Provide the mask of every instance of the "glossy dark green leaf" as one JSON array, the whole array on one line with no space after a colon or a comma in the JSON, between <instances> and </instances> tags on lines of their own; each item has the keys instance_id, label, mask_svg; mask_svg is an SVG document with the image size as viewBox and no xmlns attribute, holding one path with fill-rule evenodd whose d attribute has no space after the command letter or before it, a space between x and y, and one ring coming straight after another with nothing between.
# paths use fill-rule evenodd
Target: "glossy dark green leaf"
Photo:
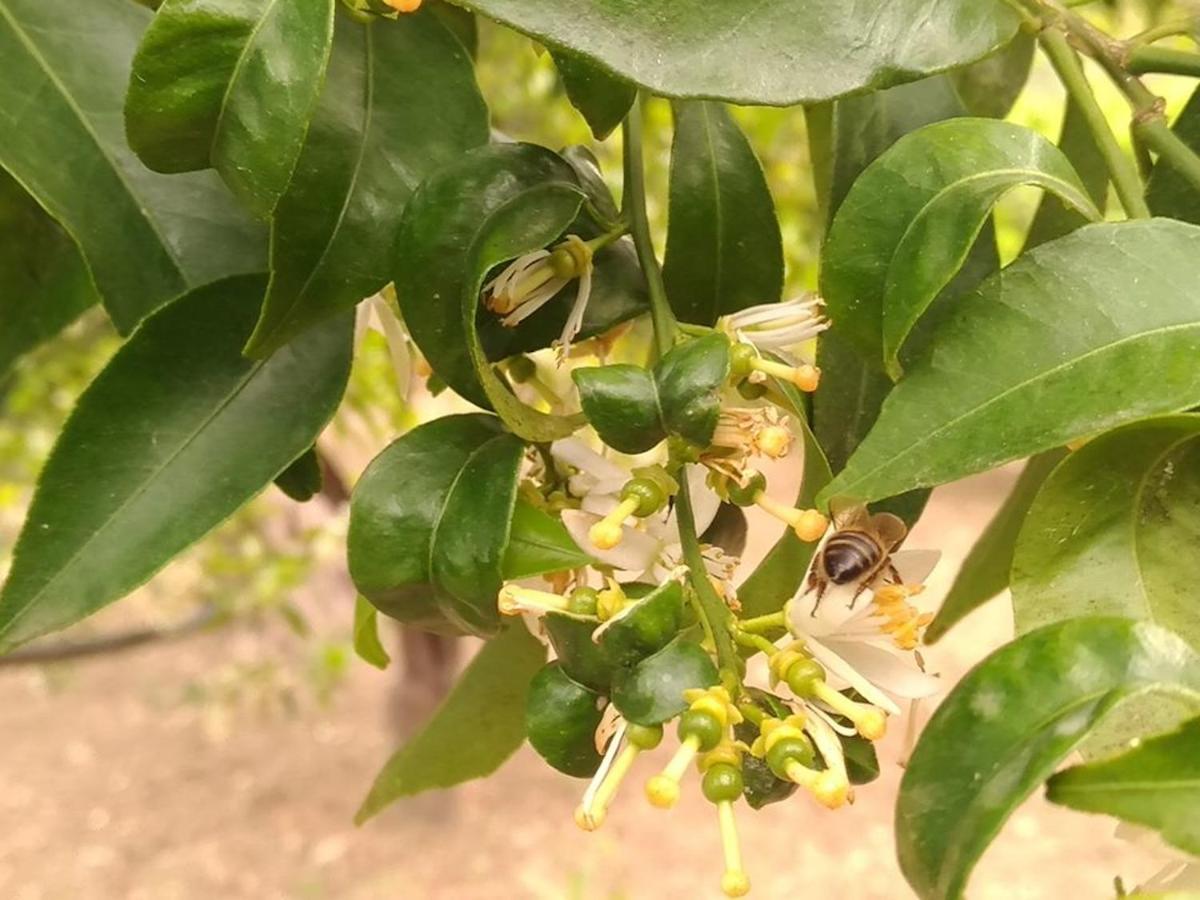
<instances>
[{"instance_id":1,"label":"glossy dark green leaf","mask_svg":"<svg viewBox=\"0 0 1200 900\"><path fill-rule=\"evenodd\" d=\"M357 483L352 496L347 546L350 573L358 590L382 612L407 624L439 630L448 624L476 634L492 634L501 626L496 598L502 583L501 563L508 540L524 446L491 415L467 414L437 418L398 438L373 460Z\"/></svg>"},{"instance_id":2,"label":"glossy dark green leaf","mask_svg":"<svg viewBox=\"0 0 1200 900\"><path fill-rule=\"evenodd\" d=\"M659 724L670 720L682 712L688 706L682 695L685 690L714 685L718 680L717 669L707 652L700 645L681 638L673 641L657 653L643 660L635 666L621 671L613 682L612 703L628 721L643 725Z\"/></svg>"},{"instance_id":3,"label":"glossy dark green leaf","mask_svg":"<svg viewBox=\"0 0 1200 900\"><path fill-rule=\"evenodd\" d=\"M606 650L593 641L593 634L601 623L597 617L580 615L564 612L553 611L546 614L542 621L550 644L560 665L571 679L597 692L609 692L616 664Z\"/></svg>"},{"instance_id":4,"label":"glossy dark green leaf","mask_svg":"<svg viewBox=\"0 0 1200 900\"><path fill-rule=\"evenodd\" d=\"M0 170L0 383L16 359L61 331L98 299L90 276L72 240L13 179Z\"/></svg>"},{"instance_id":5,"label":"glossy dark green leaf","mask_svg":"<svg viewBox=\"0 0 1200 900\"><path fill-rule=\"evenodd\" d=\"M1200 719L1193 719L1176 732L1147 739L1129 752L1112 759L1075 766L1055 775L1047 784L1047 796L1051 801L1082 812L1101 813L1159 831L1165 841L1188 853L1200 856Z\"/></svg>"},{"instance_id":6,"label":"glossy dark green leaf","mask_svg":"<svg viewBox=\"0 0 1200 900\"><path fill-rule=\"evenodd\" d=\"M1180 415L1134 423L1098 437L1069 455L1045 482L1021 528L1012 563L1013 608L1018 633L1077 615L1117 615L1160 623L1200 648L1200 604L1196 600L1196 584L1200 582L1200 435L1200 415Z\"/></svg>"},{"instance_id":7,"label":"glossy dark green leaf","mask_svg":"<svg viewBox=\"0 0 1200 900\"><path fill-rule=\"evenodd\" d=\"M597 140L604 140L621 122L629 110L636 95L636 85L611 73L576 55L552 50L551 54L568 97L573 105L583 116Z\"/></svg>"},{"instance_id":8,"label":"glossy dark green leaf","mask_svg":"<svg viewBox=\"0 0 1200 900\"><path fill-rule=\"evenodd\" d=\"M800 588L816 545L799 541L792 529L786 528L782 535L755 569L737 589L738 599L742 606L742 616L747 618L777 612ZM830 467L805 418L803 401L794 387L775 381L773 386L791 400L791 411L803 438L804 465L799 493L795 504L797 508L812 508L817 493L833 477Z\"/></svg>"},{"instance_id":9,"label":"glossy dark green leaf","mask_svg":"<svg viewBox=\"0 0 1200 900\"><path fill-rule=\"evenodd\" d=\"M247 361L239 351L252 325L264 282L259 276L223 280L190 292L145 321L82 395L45 466L0 599L0 651L76 621L126 594L259 492L314 441L340 402L349 372L351 324L348 318L333 322L266 362Z\"/></svg>"},{"instance_id":10,"label":"glossy dark green leaf","mask_svg":"<svg viewBox=\"0 0 1200 900\"><path fill-rule=\"evenodd\" d=\"M386 669L391 660L379 637L378 626L378 611L363 596L356 597L354 620L353 645L357 656L369 664L381 670Z\"/></svg>"},{"instance_id":11,"label":"glossy dark green leaf","mask_svg":"<svg viewBox=\"0 0 1200 900\"><path fill-rule=\"evenodd\" d=\"M880 766L874 744L859 735L855 734L841 738L845 755L848 778L851 784L858 785L869 784L878 778L880 773Z\"/></svg>"},{"instance_id":12,"label":"glossy dark green leaf","mask_svg":"<svg viewBox=\"0 0 1200 900\"><path fill-rule=\"evenodd\" d=\"M720 389L730 375L729 341L721 334L712 334L685 343L668 352L649 370L634 365L622 364L575 369L572 376L578 388L584 414L605 443L621 452L636 453L647 451L670 435L677 435L698 446L708 446L715 429L720 406Z\"/></svg>"},{"instance_id":13,"label":"glossy dark green leaf","mask_svg":"<svg viewBox=\"0 0 1200 900\"><path fill-rule=\"evenodd\" d=\"M593 635L593 639L600 647L607 659L617 666L632 665L660 650L676 636L682 624L684 600L682 588L676 580L666 582L624 608L609 620Z\"/></svg>"},{"instance_id":14,"label":"glossy dark green leaf","mask_svg":"<svg viewBox=\"0 0 1200 900\"><path fill-rule=\"evenodd\" d=\"M299 502L305 502L313 498L322 488L323 476L320 459L314 447L310 447L287 467L275 480L276 486L288 497Z\"/></svg>"},{"instance_id":15,"label":"glossy dark green leaf","mask_svg":"<svg viewBox=\"0 0 1200 900\"><path fill-rule=\"evenodd\" d=\"M565 4L551 0L463 0L463 5L532 36L553 49L573 51L663 96L723 99L743 103L786 106L830 98L869 88L883 87L974 60L1007 42L1016 31L1017 15L998 0L981 0L949 6L929 0L896 0L872 9L868 29L859 8L828 0L790 0L754 8L689 0L642 0L636 3L615 3L593 0Z\"/></svg>"},{"instance_id":16,"label":"glossy dark green leaf","mask_svg":"<svg viewBox=\"0 0 1200 900\"><path fill-rule=\"evenodd\" d=\"M1032 184L1052 192L1094 220L1100 218L1065 156L1045 138L1030 129L990 119L960 118L930 125L900 139L858 178L834 219L823 253L822 290L832 319L867 352L882 347L885 364L893 376L900 374L899 351L920 317L960 269L999 196L1019 184Z\"/></svg>"},{"instance_id":17,"label":"glossy dark green leaf","mask_svg":"<svg viewBox=\"0 0 1200 900\"><path fill-rule=\"evenodd\" d=\"M0 59L4 59L4 77L0 79L0 164L34 197L77 243L107 310L118 328L125 334L147 313L188 289L227 275L261 271L265 262L263 229L240 211L215 172L166 177L151 172L126 147L120 115L135 47L153 14L126 0L90 0L85 5L62 0L0 0Z\"/></svg>"},{"instance_id":18,"label":"glossy dark green leaf","mask_svg":"<svg viewBox=\"0 0 1200 900\"><path fill-rule=\"evenodd\" d=\"M505 550L502 568L504 580L517 580L544 574L578 568L590 564L591 558L576 545L559 518L519 499L513 511L509 543Z\"/></svg>"},{"instance_id":19,"label":"glossy dark green leaf","mask_svg":"<svg viewBox=\"0 0 1200 900\"><path fill-rule=\"evenodd\" d=\"M1192 290L1200 276L1200 227L1157 219L1088 226L1026 254L958 303L959 313L939 330L935 348L918 359L889 396L872 431L821 497L843 494L869 500L956 479L1148 415L1182 410L1200 403L1200 369L1190 363L1200 346L1200 312Z\"/></svg>"},{"instance_id":20,"label":"glossy dark green leaf","mask_svg":"<svg viewBox=\"0 0 1200 900\"><path fill-rule=\"evenodd\" d=\"M1189 180L1166 162L1160 159L1147 182L1146 195L1147 204L1155 215L1179 219L1200 224L1200 190ZM1196 90L1171 127L1176 135L1195 152L1200 152L1200 89Z\"/></svg>"},{"instance_id":21,"label":"glossy dark green leaf","mask_svg":"<svg viewBox=\"0 0 1200 900\"><path fill-rule=\"evenodd\" d=\"M1025 85L1031 69L1036 42L1033 35L1022 29L1006 46L973 64L956 69L947 74L968 115L1002 119L1009 113Z\"/></svg>"},{"instance_id":22,"label":"glossy dark green leaf","mask_svg":"<svg viewBox=\"0 0 1200 900\"><path fill-rule=\"evenodd\" d=\"M527 700L525 725L529 742L542 758L559 772L578 777L592 776L602 760L595 746L595 732L600 723L605 704L601 696L577 683L565 674L559 663L554 662L541 669L531 683Z\"/></svg>"},{"instance_id":23,"label":"glossy dark green leaf","mask_svg":"<svg viewBox=\"0 0 1200 900\"><path fill-rule=\"evenodd\" d=\"M1058 143L1058 147L1071 163L1097 209L1103 212L1107 205L1109 175L1106 163L1078 105L1068 98ZM1023 249L1027 250L1062 236L1088 223L1088 219L1054 195L1045 192L1042 196Z\"/></svg>"},{"instance_id":24,"label":"glossy dark green leaf","mask_svg":"<svg viewBox=\"0 0 1200 900\"><path fill-rule=\"evenodd\" d=\"M158 172L172 173L215 167L236 195L259 215L268 215L286 187L301 148L325 72L334 26L334 0L165 0L144 36L137 52L124 108L128 143L146 165Z\"/></svg>"},{"instance_id":25,"label":"glossy dark green leaf","mask_svg":"<svg viewBox=\"0 0 1200 900\"><path fill-rule=\"evenodd\" d=\"M271 236L271 280L261 320L246 350L254 356L269 353L315 322L355 304L390 281L391 258L406 200L425 176L488 139L487 111L475 81L471 61L465 49L432 12L425 11L363 26L343 15L338 20L325 83L291 180L274 213Z\"/></svg>"},{"instance_id":26,"label":"glossy dark green leaf","mask_svg":"<svg viewBox=\"0 0 1200 900\"><path fill-rule=\"evenodd\" d=\"M586 196L585 205L590 202L596 221L606 229L617 224L620 217L613 195L603 178L599 162L592 150L583 145L572 145L563 149L560 155L571 167L579 184Z\"/></svg>"},{"instance_id":27,"label":"glossy dark green leaf","mask_svg":"<svg viewBox=\"0 0 1200 900\"><path fill-rule=\"evenodd\" d=\"M925 642L934 644L952 627L973 611L1008 587L1017 537L1038 492L1054 467L1060 462L1064 455L1063 450L1050 450L1029 460L1011 491L970 550L961 567L936 616L925 631Z\"/></svg>"},{"instance_id":28,"label":"glossy dark green leaf","mask_svg":"<svg viewBox=\"0 0 1200 900\"><path fill-rule=\"evenodd\" d=\"M398 799L432 789L445 788L491 774L517 750L525 738L525 709L530 683L545 660L545 648L518 622L484 645L424 729L401 748L386 762L354 818L360 825Z\"/></svg>"},{"instance_id":29,"label":"glossy dark green leaf","mask_svg":"<svg viewBox=\"0 0 1200 900\"><path fill-rule=\"evenodd\" d=\"M973 866L1011 813L1116 704L1131 696L1160 689L1200 697L1200 656L1178 637L1156 626L1109 618L1082 618L1048 626L1024 636L998 650L969 672L940 706L924 730L903 775L896 812L896 831L901 869L918 896L932 900L961 897Z\"/></svg>"},{"instance_id":30,"label":"glossy dark green leaf","mask_svg":"<svg viewBox=\"0 0 1200 900\"><path fill-rule=\"evenodd\" d=\"M471 57L475 59L478 52L478 24L474 14L445 0L430 0L429 7L448 29L463 45Z\"/></svg>"},{"instance_id":31,"label":"glossy dark green leaf","mask_svg":"<svg viewBox=\"0 0 1200 900\"><path fill-rule=\"evenodd\" d=\"M837 212L857 177L878 157L904 135L933 122L967 114L948 76L935 76L882 91L844 98L831 105L822 141L822 130L810 128L810 145L815 165L825 173L821 189L825 198L821 206L828 220ZM840 471L875 421L883 401L893 386L877 354L863 355L837 327L823 336L818 348L822 380L812 402L812 427L833 471ZM948 286L936 303L952 307L954 298L975 285L969 281L999 266L994 247L981 237L959 276ZM917 492L898 498L893 511L911 524L921 512L928 493Z\"/></svg>"},{"instance_id":32,"label":"glossy dark green leaf","mask_svg":"<svg viewBox=\"0 0 1200 900\"><path fill-rule=\"evenodd\" d=\"M492 371L490 360L533 348L522 336L533 331L541 335L538 345L547 346L563 327L570 304L562 294L576 290L572 283L507 337L494 315L484 310L479 291L487 273L499 264L551 244L573 225L590 188L582 185L572 165L545 148L527 144L497 144L478 149L426 180L406 207L397 244L395 282L404 317L416 342L434 369L457 393L479 405L492 405L511 428L526 439L544 441L564 436L580 424L576 420L542 413L522 405ZM617 242L596 255L592 292L580 337L600 333L643 309L641 277L624 242Z\"/></svg>"},{"instance_id":33,"label":"glossy dark green leaf","mask_svg":"<svg viewBox=\"0 0 1200 900\"><path fill-rule=\"evenodd\" d=\"M781 236L770 189L753 149L726 107L713 101L676 102L669 185L669 224L663 270L666 290L676 317L686 322L711 326L719 316L753 305L779 301L783 283L783 258Z\"/></svg>"}]
</instances>

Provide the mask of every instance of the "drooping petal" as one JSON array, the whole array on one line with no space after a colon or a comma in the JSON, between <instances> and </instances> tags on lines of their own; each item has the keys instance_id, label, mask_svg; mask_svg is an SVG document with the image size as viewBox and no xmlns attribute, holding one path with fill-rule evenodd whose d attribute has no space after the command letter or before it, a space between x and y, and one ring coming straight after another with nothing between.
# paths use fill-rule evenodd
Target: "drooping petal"
<instances>
[{"instance_id":1,"label":"drooping petal","mask_svg":"<svg viewBox=\"0 0 1200 900\"><path fill-rule=\"evenodd\" d=\"M826 644L810 636L806 641L808 652L832 675L840 679L856 691L868 702L892 714L900 714L900 709L895 702Z\"/></svg>"},{"instance_id":2,"label":"drooping petal","mask_svg":"<svg viewBox=\"0 0 1200 900\"><path fill-rule=\"evenodd\" d=\"M940 678L920 670L911 655L901 656L883 647L860 641L846 641L828 639L823 643L863 677L889 694L906 699L921 699L938 693L944 687Z\"/></svg>"},{"instance_id":3,"label":"drooping petal","mask_svg":"<svg viewBox=\"0 0 1200 900\"><path fill-rule=\"evenodd\" d=\"M631 477L629 472L594 450L578 438L571 437L552 442L550 449L551 456L558 462L571 466L587 477L580 480L582 489L579 493L593 493L616 494Z\"/></svg>"},{"instance_id":4,"label":"drooping petal","mask_svg":"<svg viewBox=\"0 0 1200 900\"><path fill-rule=\"evenodd\" d=\"M377 294L370 301L374 316L386 340L400 396L407 402L412 379L412 357L407 333L385 298Z\"/></svg>"}]
</instances>

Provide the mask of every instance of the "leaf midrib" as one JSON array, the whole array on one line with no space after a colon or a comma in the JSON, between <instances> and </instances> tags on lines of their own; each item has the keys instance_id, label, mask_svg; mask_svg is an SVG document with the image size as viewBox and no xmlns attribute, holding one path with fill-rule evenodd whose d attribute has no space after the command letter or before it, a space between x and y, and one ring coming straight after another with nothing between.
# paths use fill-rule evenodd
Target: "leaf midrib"
<instances>
[{"instance_id":1,"label":"leaf midrib","mask_svg":"<svg viewBox=\"0 0 1200 900\"><path fill-rule=\"evenodd\" d=\"M74 563L114 521L156 481L234 401L251 382L256 374L266 365L266 361L259 361L254 363L228 394L149 475L142 479L140 485L105 518L59 567L55 574L27 599L0 628L0 637L8 633L62 577ZM21 547L18 546L14 559L14 565L19 562ZM0 602L7 594L9 585L5 585L5 590L0 593ZM47 470L54 461L53 455L47 464Z\"/></svg>"},{"instance_id":2,"label":"leaf midrib","mask_svg":"<svg viewBox=\"0 0 1200 900\"><path fill-rule=\"evenodd\" d=\"M251 54L250 49L254 45L258 35L267 19L271 17L277 5L280 0L268 0L267 6L262 10L261 14L250 31L228 80L225 90L222 95L218 117L213 130L213 135L209 150L210 159L215 157L216 148L219 142L227 109L231 95Z\"/></svg>"},{"instance_id":3,"label":"leaf midrib","mask_svg":"<svg viewBox=\"0 0 1200 900\"><path fill-rule=\"evenodd\" d=\"M109 164L109 168L125 190L134 207L158 239L160 246L178 275L182 286L191 284L179 258L161 230L159 224L151 215L148 205L143 203L126 176L125 172L111 155L65 85L55 74L48 61L17 20L4 1L0 0L0 13L8 23L18 40L27 50L33 60L60 95L94 145L99 155Z\"/></svg>"},{"instance_id":4,"label":"leaf midrib","mask_svg":"<svg viewBox=\"0 0 1200 900\"><path fill-rule=\"evenodd\" d=\"M1030 378L1019 382L991 397L986 401L947 421L876 466L860 475L844 489L861 484L899 461L912 455L930 441L978 414L1012 394L1039 382L1052 375L1074 366L1089 358L1119 348L1125 344L1138 341L1148 337L1192 329L1200 329L1200 321L1192 321L1135 333L1095 348L1042 371ZM919 483L913 487L926 486Z\"/></svg>"}]
</instances>

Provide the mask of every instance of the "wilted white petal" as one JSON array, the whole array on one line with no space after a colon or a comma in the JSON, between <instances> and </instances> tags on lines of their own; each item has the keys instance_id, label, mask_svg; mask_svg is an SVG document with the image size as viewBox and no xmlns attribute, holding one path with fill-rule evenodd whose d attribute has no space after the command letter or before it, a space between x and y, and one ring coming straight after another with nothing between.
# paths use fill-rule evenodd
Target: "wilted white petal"
<instances>
[{"instance_id":1,"label":"wilted white petal","mask_svg":"<svg viewBox=\"0 0 1200 900\"><path fill-rule=\"evenodd\" d=\"M559 338L558 357L560 361L565 360L569 352L571 343L581 330L588 301L590 297L592 281L592 269L589 264L583 270L580 276L575 300Z\"/></svg>"},{"instance_id":2,"label":"wilted white petal","mask_svg":"<svg viewBox=\"0 0 1200 900\"><path fill-rule=\"evenodd\" d=\"M408 400L412 377L412 360L408 335L385 298L376 294L370 301L375 317L386 340L400 396L404 399Z\"/></svg>"}]
</instances>

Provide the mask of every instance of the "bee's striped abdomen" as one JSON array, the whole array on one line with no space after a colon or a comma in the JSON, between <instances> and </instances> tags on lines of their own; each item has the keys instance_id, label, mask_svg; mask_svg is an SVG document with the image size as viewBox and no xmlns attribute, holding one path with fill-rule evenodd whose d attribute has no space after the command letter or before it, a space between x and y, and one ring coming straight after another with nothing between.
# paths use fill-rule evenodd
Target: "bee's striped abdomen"
<instances>
[{"instance_id":1,"label":"bee's striped abdomen","mask_svg":"<svg viewBox=\"0 0 1200 900\"><path fill-rule=\"evenodd\" d=\"M884 552L882 547L868 535L860 532L849 531L836 533L830 537L823 550L823 566L828 577L834 584L847 584L875 568L883 557Z\"/></svg>"}]
</instances>

